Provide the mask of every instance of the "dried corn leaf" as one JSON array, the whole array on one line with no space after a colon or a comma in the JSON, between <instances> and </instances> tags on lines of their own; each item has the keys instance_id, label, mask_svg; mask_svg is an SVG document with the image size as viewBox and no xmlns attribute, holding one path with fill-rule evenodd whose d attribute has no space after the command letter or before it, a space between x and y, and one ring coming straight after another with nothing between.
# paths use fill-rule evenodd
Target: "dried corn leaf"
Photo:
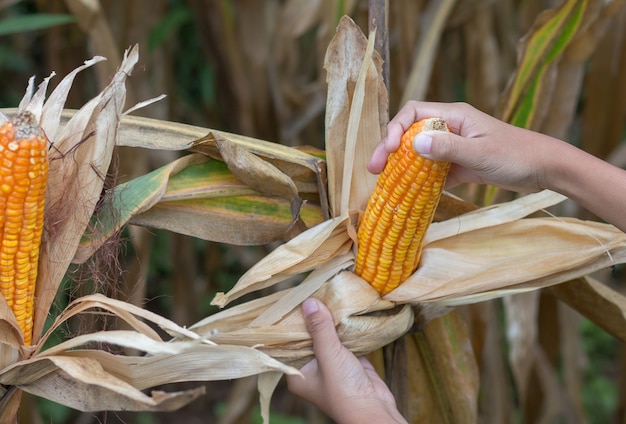
<instances>
[{"instance_id":1,"label":"dried corn leaf","mask_svg":"<svg viewBox=\"0 0 626 424\"><path fill-rule=\"evenodd\" d=\"M124 116L120 127L118 144L123 146L165 150L186 150L201 153L224 162L223 158L218 147L218 143L232 143L261 158L273 165L292 179L295 183L300 193L317 194L324 210L328 211L328 202L327 198L324 153L320 151L313 154L306 153L300 149L291 148L280 144L220 131L179 123L132 116Z\"/></svg>"},{"instance_id":2,"label":"dried corn leaf","mask_svg":"<svg viewBox=\"0 0 626 424\"><path fill-rule=\"evenodd\" d=\"M154 392L149 396L120 379L104 371L99 362L88 358L69 358L61 356L54 356L39 360L35 366L22 370L18 367L15 373L23 377L7 381L24 391L82 411L120 410L143 411L172 411L180 408L205 393L203 388L174 393ZM45 362L47 366L42 367L41 362Z\"/></svg>"},{"instance_id":3,"label":"dried corn leaf","mask_svg":"<svg viewBox=\"0 0 626 424\"><path fill-rule=\"evenodd\" d=\"M293 228L293 216L292 203L275 196L265 196L238 180L221 161L208 159L203 155L192 153L154 171L117 186L103 203L111 206L102 208L94 215L90 229L84 236L74 259L75 263L85 261L109 237L127 223L164 229L204 239L234 244L253 245L288 239ZM298 219L307 225L313 225L321 221L322 213L319 207L312 203L307 203L298 210ZM280 174L283 181L290 180L284 174Z\"/></svg>"},{"instance_id":4,"label":"dried corn leaf","mask_svg":"<svg viewBox=\"0 0 626 424\"><path fill-rule=\"evenodd\" d=\"M285 279L317 267L350 248L350 240L345 230L346 217L338 217L321 223L311 228L288 242L281 245L245 273L227 294L218 293L211 303L222 307L231 301L243 295L272 285Z\"/></svg>"},{"instance_id":5,"label":"dried corn leaf","mask_svg":"<svg viewBox=\"0 0 626 424\"><path fill-rule=\"evenodd\" d=\"M149 397L140 391L147 388L171 383L187 381L205 381L238 378L270 371L293 374L298 372L256 349L238 346L217 345L193 332L155 314L130 304L100 295L91 295L76 300L58 317L49 332L51 332L68 319L80 313L92 313L95 307L101 313L112 313L137 331L113 331L92 333L77 336L43 351L39 351L29 359L16 362L0 371L0 384L17 387L32 394L45 397L73 408L86 411L105 410L163 411L177 409L200 395L202 390L194 390L177 393L154 393ZM102 351L96 351L80 348L95 342L106 345L130 347L144 353L137 356L122 356ZM138 318L148 320L170 334L178 336L177 340L162 340L151 328ZM66 390L58 390L61 384L69 385Z\"/></svg>"},{"instance_id":6,"label":"dried corn leaf","mask_svg":"<svg viewBox=\"0 0 626 424\"><path fill-rule=\"evenodd\" d=\"M219 140L217 143L221 155L233 175L253 189L268 196L276 196L287 200L294 204L298 204L293 217L297 217L302 201L298 194L298 190L294 182L285 174L273 165L265 161L238 145L227 140Z\"/></svg>"}]
</instances>

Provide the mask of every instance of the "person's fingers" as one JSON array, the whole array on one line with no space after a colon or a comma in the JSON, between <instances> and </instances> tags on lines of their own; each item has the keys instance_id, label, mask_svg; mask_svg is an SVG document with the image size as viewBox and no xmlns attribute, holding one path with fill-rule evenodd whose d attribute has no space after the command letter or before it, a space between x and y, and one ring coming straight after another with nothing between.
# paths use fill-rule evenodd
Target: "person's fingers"
<instances>
[{"instance_id":1,"label":"person's fingers","mask_svg":"<svg viewBox=\"0 0 626 424\"><path fill-rule=\"evenodd\" d=\"M326 306L320 301L314 298L309 298L304 301L302 305L302 311L306 326L312 339L315 358L310 361L299 370L305 378L297 375L293 375L287 376L287 382L289 390L296 395L308 398L310 394L315 392L320 383L319 379L321 369L324 363L335 364L333 358L343 346L338 337L334 325L332 315Z\"/></svg>"},{"instance_id":2,"label":"person's fingers","mask_svg":"<svg viewBox=\"0 0 626 424\"><path fill-rule=\"evenodd\" d=\"M432 102L408 101L400 110L388 124L386 135L374 151L367 166L368 171L375 174L382 172L387 160L388 155L398 149L402 135L406 132L411 125L419 120L427 118L438 117L446 121L452 133L466 135L467 129L466 120L468 115L481 115L478 111L469 105L463 103L447 104Z\"/></svg>"},{"instance_id":3,"label":"person's fingers","mask_svg":"<svg viewBox=\"0 0 626 424\"><path fill-rule=\"evenodd\" d=\"M288 389L290 391L298 396L304 396L310 392L316 390L317 386L316 376L318 375L318 364L316 359L314 358L303 366L300 370L302 375L287 375L286 378Z\"/></svg>"},{"instance_id":4,"label":"person's fingers","mask_svg":"<svg viewBox=\"0 0 626 424\"><path fill-rule=\"evenodd\" d=\"M385 142L384 140L378 144L373 153L367 166L368 171L373 174L377 174L381 173L384 168L386 164L387 158L389 154L386 149Z\"/></svg>"},{"instance_id":5,"label":"person's fingers","mask_svg":"<svg viewBox=\"0 0 626 424\"><path fill-rule=\"evenodd\" d=\"M359 362L360 362L363 369L373 371L375 372L375 368L374 367L368 359L364 356L359 356L361 357L358 357Z\"/></svg>"},{"instance_id":6,"label":"person's fingers","mask_svg":"<svg viewBox=\"0 0 626 424\"><path fill-rule=\"evenodd\" d=\"M399 137L414 123L422 119L431 118L441 118L447 123L451 131L455 133L465 135L467 118L480 116L481 112L466 103L446 103L415 101L409 101L403 106L389 123L388 128L388 135L391 138ZM389 134L389 128L392 128L392 134Z\"/></svg>"},{"instance_id":7,"label":"person's fingers","mask_svg":"<svg viewBox=\"0 0 626 424\"><path fill-rule=\"evenodd\" d=\"M458 163L464 163L467 159L467 152L471 149L470 140L452 133L441 131L425 131L420 133L414 138L413 145L415 151L424 157L429 159L446 161Z\"/></svg>"},{"instance_id":8,"label":"person's fingers","mask_svg":"<svg viewBox=\"0 0 626 424\"><path fill-rule=\"evenodd\" d=\"M342 343L337 335L332 315L324 303L315 298L309 298L302 303L302 310L306 326L311 336L313 343L313 348L315 356L318 360L318 364L321 368L326 363L333 363L338 353L343 347Z\"/></svg>"},{"instance_id":9,"label":"person's fingers","mask_svg":"<svg viewBox=\"0 0 626 424\"><path fill-rule=\"evenodd\" d=\"M483 180L473 172L466 168L455 163L451 163L450 171L446 179L446 182L445 186L447 190L458 185L466 182L483 183Z\"/></svg>"}]
</instances>

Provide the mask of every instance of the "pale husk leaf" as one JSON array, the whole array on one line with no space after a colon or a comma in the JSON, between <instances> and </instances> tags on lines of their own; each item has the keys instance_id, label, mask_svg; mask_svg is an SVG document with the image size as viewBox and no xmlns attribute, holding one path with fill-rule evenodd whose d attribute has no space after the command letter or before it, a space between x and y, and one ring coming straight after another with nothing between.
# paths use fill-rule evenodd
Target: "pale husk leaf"
<instances>
[{"instance_id":1,"label":"pale husk leaf","mask_svg":"<svg viewBox=\"0 0 626 424\"><path fill-rule=\"evenodd\" d=\"M19 349L23 344L23 336L20 327L12 310L8 305L3 296L0 296L0 352L8 348ZM0 357L0 367L2 365Z\"/></svg>"},{"instance_id":2,"label":"pale husk leaf","mask_svg":"<svg viewBox=\"0 0 626 424\"><path fill-rule=\"evenodd\" d=\"M338 214L344 214L352 210L363 210L375 184L376 177L369 173L366 168L359 165L365 164L382 137L379 126L380 116L380 111L378 91L380 87L380 80L379 76L382 72L379 59L377 68L373 58L374 52L375 30L370 34L350 105L350 110L346 133L345 144L342 148L342 157L338 158L343 165L343 174L341 181L340 200L339 209L334 212ZM383 86L382 91L386 94Z\"/></svg>"},{"instance_id":3,"label":"pale husk leaf","mask_svg":"<svg viewBox=\"0 0 626 424\"><path fill-rule=\"evenodd\" d=\"M336 33L327 50L324 66L327 72L328 91L326 108L325 127L329 196L333 215L338 216L352 209L363 209L377 178L360 165L366 163L381 138L387 118L387 94L382 77L382 65L380 56L373 50L374 34L370 35L369 42L355 23L348 17L344 16L340 21ZM351 184L352 180L359 184Z\"/></svg>"},{"instance_id":4,"label":"pale husk leaf","mask_svg":"<svg viewBox=\"0 0 626 424\"><path fill-rule=\"evenodd\" d=\"M37 107L41 114L39 122L47 136L50 140L55 140L59 126L60 120L63 113L68 94L76 75L80 72L106 59L99 56L97 56L85 62L84 65L80 66L65 76L53 91L45 102L45 104L40 104L44 102L47 85L47 80L44 80L45 83L40 86L35 97L38 103ZM34 111L35 116L39 116L38 112Z\"/></svg>"},{"instance_id":5,"label":"pale husk leaf","mask_svg":"<svg viewBox=\"0 0 626 424\"><path fill-rule=\"evenodd\" d=\"M323 300L332 312L343 342L353 350L360 353L366 353L376 349L402 335L412 325L413 317L410 307L398 308L392 303L380 298L377 292L367 283L350 272L342 271L347 267L352 265L352 260L347 261L341 256L335 261L323 264L312 273L311 278L297 286L232 307L208 317L190 327L193 331L218 343L237 344L255 346L274 357L292 365L295 361L301 365L303 359L310 359L312 352L310 348L310 337L306 329L299 305L301 301L312 295ZM347 258L351 255L342 255Z\"/></svg>"},{"instance_id":6,"label":"pale husk leaf","mask_svg":"<svg viewBox=\"0 0 626 424\"><path fill-rule=\"evenodd\" d=\"M42 339L43 342L48 338L50 334L64 322L76 315L84 312L90 309L97 309L110 312L122 319L129 326L138 332L160 342L161 338L157 332L143 321L149 321L167 333L173 336L179 336L194 340L199 340L200 338L196 333L178 325L164 317L132 304L122 301L110 298L100 294L92 294L83 296L69 304L65 309L55 320Z\"/></svg>"},{"instance_id":7,"label":"pale husk leaf","mask_svg":"<svg viewBox=\"0 0 626 424\"><path fill-rule=\"evenodd\" d=\"M398 288L385 297L396 302L437 302L450 305L464 304L554 285L626 261L626 234L611 225L568 218L529 218L467 232L433 242L424 247L420 268Z\"/></svg>"},{"instance_id":8,"label":"pale husk leaf","mask_svg":"<svg viewBox=\"0 0 626 424\"><path fill-rule=\"evenodd\" d=\"M231 301L245 294L274 284L287 278L312 269L324 263L336 255L349 249L349 238L344 228L348 217L338 217L324 222L302 233L286 243L282 244L244 274L233 288L227 293L218 293L211 303L222 307Z\"/></svg>"},{"instance_id":9,"label":"pale husk leaf","mask_svg":"<svg viewBox=\"0 0 626 424\"><path fill-rule=\"evenodd\" d=\"M440 222L434 222L429 227L423 243L427 244L445 238L452 237L462 233L480 229L514 221L525 217L533 213L555 205L565 200L566 197L558 193L547 190L542 191L524 196L509 202L501 203L492 206L488 206L472 212L466 213L460 216Z\"/></svg>"},{"instance_id":10,"label":"pale husk leaf","mask_svg":"<svg viewBox=\"0 0 626 424\"><path fill-rule=\"evenodd\" d=\"M54 142L55 148L50 150L50 168L46 204L48 220L42 242L38 282L36 289L37 298L33 338L36 343L42 330L47 314L80 240L86 229L101 192L116 141L117 129L125 100L125 81L138 59L138 48L136 47L127 52L118 72L114 76L109 86L99 95L78 111L60 132ZM54 222L49 221L53 215Z\"/></svg>"},{"instance_id":11,"label":"pale husk leaf","mask_svg":"<svg viewBox=\"0 0 626 424\"><path fill-rule=\"evenodd\" d=\"M133 387L143 390L164 384L184 382L228 380L250 376L265 372L275 371L280 373L297 375L298 371L294 368L286 366L257 349L243 346L195 344L175 355L169 354L163 354L147 356L124 356L116 355L100 350L85 350L66 352L66 356L88 357L97 360L106 371L128 381Z\"/></svg>"}]
</instances>

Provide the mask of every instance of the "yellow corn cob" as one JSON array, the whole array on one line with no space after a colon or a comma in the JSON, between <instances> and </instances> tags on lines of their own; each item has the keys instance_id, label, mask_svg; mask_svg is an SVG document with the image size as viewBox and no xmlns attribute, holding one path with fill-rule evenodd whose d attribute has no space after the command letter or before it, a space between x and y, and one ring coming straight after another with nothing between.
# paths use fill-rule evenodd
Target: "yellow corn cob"
<instances>
[{"instance_id":1,"label":"yellow corn cob","mask_svg":"<svg viewBox=\"0 0 626 424\"><path fill-rule=\"evenodd\" d=\"M402 135L401 144L397 151L390 154L386 166L378 179L376 187L369 201L358 228L358 250L355 269L355 273L367 281L382 295L387 294L410 276L416 269L420 259L425 232L431 222L445 184L445 180L451 163L426 159L415 153L412 144L415 136L423 130L449 130L444 120L436 118L429 118L415 123Z\"/></svg>"},{"instance_id":2,"label":"yellow corn cob","mask_svg":"<svg viewBox=\"0 0 626 424\"><path fill-rule=\"evenodd\" d=\"M47 139L37 124L34 115L24 111L0 126L0 291L13 311L21 328L25 345L30 345L32 340L35 283L37 276L38 261L44 214L44 199L48 174Z\"/></svg>"}]
</instances>

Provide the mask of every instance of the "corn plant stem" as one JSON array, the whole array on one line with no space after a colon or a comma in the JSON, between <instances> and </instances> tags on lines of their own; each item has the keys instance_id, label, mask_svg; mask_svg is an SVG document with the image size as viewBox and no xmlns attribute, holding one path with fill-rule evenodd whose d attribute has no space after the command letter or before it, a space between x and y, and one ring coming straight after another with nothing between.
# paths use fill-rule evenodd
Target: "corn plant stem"
<instances>
[{"instance_id":1,"label":"corn plant stem","mask_svg":"<svg viewBox=\"0 0 626 424\"><path fill-rule=\"evenodd\" d=\"M0 399L0 422L5 423L17 423L17 413L20 406L22 394L21 390L14 386L7 387L9 388L2 387L3 395Z\"/></svg>"},{"instance_id":2,"label":"corn plant stem","mask_svg":"<svg viewBox=\"0 0 626 424\"><path fill-rule=\"evenodd\" d=\"M409 400L410 393L408 389L408 375L406 368L408 364L406 335L405 336L389 344L382 349L385 370L384 371L386 382L394 396L396 400L396 404L397 408L404 417L410 419Z\"/></svg>"},{"instance_id":3,"label":"corn plant stem","mask_svg":"<svg viewBox=\"0 0 626 424\"><path fill-rule=\"evenodd\" d=\"M419 353L424 364L424 368L428 374L427 376L428 380L438 402L439 407L438 409L441 414L439 422L443 424L451 424L453 421L453 416L451 412L452 407L446 394L445 388L441 386L441 380L437 375L437 369L434 358L434 353L428 341L426 334L422 332L418 332L413 335Z\"/></svg>"},{"instance_id":4,"label":"corn plant stem","mask_svg":"<svg viewBox=\"0 0 626 424\"><path fill-rule=\"evenodd\" d=\"M390 79L389 50L388 25L389 0L369 0L368 4L369 26L369 31L376 29L375 49L379 54L383 61L383 66L382 70L384 85L389 91Z\"/></svg>"}]
</instances>

